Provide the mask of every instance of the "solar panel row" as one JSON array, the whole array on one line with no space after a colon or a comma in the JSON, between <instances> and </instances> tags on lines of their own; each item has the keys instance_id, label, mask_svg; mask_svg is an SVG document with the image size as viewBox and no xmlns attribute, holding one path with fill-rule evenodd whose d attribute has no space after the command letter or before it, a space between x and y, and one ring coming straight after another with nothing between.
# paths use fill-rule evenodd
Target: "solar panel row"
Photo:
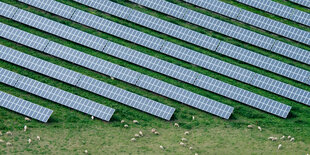
<instances>
[{"instance_id":1,"label":"solar panel row","mask_svg":"<svg viewBox=\"0 0 310 155\"><path fill-rule=\"evenodd\" d=\"M308 0L288 0L290 1L303 6L310 8L310 1Z\"/></svg>"},{"instance_id":2,"label":"solar panel row","mask_svg":"<svg viewBox=\"0 0 310 155\"><path fill-rule=\"evenodd\" d=\"M169 10L169 8L173 6L182 8L186 9L175 4L162 0L129 0L138 4L155 10L186 21L211 30L228 36L245 42L256 46L261 48L266 49L299 61L304 62L309 64L310 62L301 58L305 57L310 55L308 51L295 47L296 50L289 52L285 49L283 52L278 50L275 52L272 48L275 43L280 43L284 45L290 46L290 45L263 35L254 32L234 25L203 14L198 12L187 9L188 10L186 14L180 13L166 12L161 10ZM290 26L286 26L285 23L278 26L285 26L285 30L291 33L285 35L305 43L309 43L310 45L310 40L308 42L308 38L304 37L300 38L300 36L304 36L306 32ZM237 16L241 9L234 7L236 8L231 10L227 13L229 13L233 10L235 10L236 18L241 16L244 18L250 18L246 15L242 15ZM206 1L192 0L193 1L188 0L186 2L203 5L200 3L208 4ZM208 0L211 4L207 7L212 7L214 10L214 6L218 3L227 4L225 3L214 0L215 3L211 2ZM300 58L294 55L301 55L303 54L308 54ZM225 8L230 8L233 6L227 5L229 6ZM178 17L182 15L183 19ZM219 11L221 12L221 8ZM302 53L295 53L300 52Z\"/></svg>"},{"instance_id":3,"label":"solar panel row","mask_svg":"<svg viewBox=\"0 0 310 155\"><path fill-rule=\"evenodd\" d=\"M254 105L259 105L257 103L258 101L253 102L255 103L247 103L245 104ZM238 101L241 100L237 97L233 96L231 96L235 98L232 98ZM118 51L123 51L121 50L116 50ZM214 92L212 89L210 90ZM105 49L107 49L106 47ZM107 46L108 46L108 45L107 44ZM124 52L122 52L122 53L123 53ZM199 86L199 85L198 84L198 86ZM233 92L232 91L232 93L233 93Z\"/></svg>"},{"instance_id":4,"label":"solar panel row","mask_svg":"<svg viewBox=\"0 0 310 155\"><path fill-rule=\"evenodd\" d=\"M4 92L0 91L0 107L2 107L18 113L26 116L40 121L46 123L50 117L53 112L53 110L46 108L41 106L22 99L9 94ZM3 71L1 67L0 69L0 73L3 73Z\"/></svg>"},{"instance_id":5,"label":"solar panel row","mask_svg":"<svg viewBox=\"0 0 310 155\"><path fill-rule=\"evenodd\" d=\"M0 10L0 15L5 17L8 18L12 18L14 14L15 14L18 9L18 8L8 4L1 2L0 3L0 7L1 5Z\"/></svg>"},{"instance_id":6,"label":"solar panel row","mask_svg":"<svg viewBox=\"0 0 310 155\"><path fill-rule=\"evenodd\" d=\"M276 15L305 25L310 26L310 14L287 6L270 0L259 0L261 1L253 0L236 0L239 2L250 6Z\"/></svg>"},{"instance_id":7,"label":"solar panel row","mask_svg":"<svg viewBox=\"0 0 310 155\"><path fill-rule=\"evenodd\" d=\"M128 82L132 84L136 84L136 82L141 75L140 73L136 72L100 59L86 54L51 41L48 45L43 52L47 53L51 55L59 57L63 59L77 64L82 66L99 72L105 74L115 77L115 76L121 80ZM181 100L178 98L165 93L159 90L159 94L164 95L162 96L170 97L182 103L193 106L193 107L200 108L205 111L210 112L221 117L228 119L232 112L233 108L229 106L220 103L206 98L174 86L168 90L174 94L174 95L178 95L177 92L174 92L173 89L179 89L183 92L187 92L187 94L193 94L203 99L208 102L202 102L197 99L193 99L189 101ZM100 95L111 96L115 96L114 100L119 100L120 96L111 94L101 94L107 91L95 91L94 89L98 89L102 90L102 86L94 85L90 88L88 87L90 82L87 82L88 84L81 85L80 87L98 93ZM16 40L14 33L22 34L28 34L24 36L33 35L23 31L19 32L20 30L9 26L7 26L11 28L10 35L7 35L5 38L12 40ZM226 108L222 114L217 111L212 111L218 107L204 109L206 107L210 107L209 102L216 103L221 107ZM120 50L122 53L126 53L127 49L123 48L119 48L113 49L112 51ZM113 90L116 88L111 88L106 86L108 90L112 90L112 92L117 92L117 90ZM178 68L171 68L177 70L174 72L179 72ZM96 83L100 83L100 81L92 80L87 81L96 81ZM33 44L40 44L40 42L33 42ZM148 86L143 88L153 91L152 89L148 89ZM196 77L189 76L194 80ZM82 78L78 78L79 82L80 83ZM165 85L169 85L168 83L162 82ZM118 47L121 45L113 46L109 47ZM3 24L2 28L8 25ZM129 57L133 53L128 53ZM35 62L38 60L33 60L30 62ZM24 42L17 42L22 44ZM151 60L149 59L143 57L147 60ZM182 68L183 70L187 71L186 69ZM22 55L17 57L23 57ZM155 61L155 64L159 62ZM131 100L129 96L128 100ZM112 68L108 67L115 66ZM137 51L129 50L135 52ZM127 102L126 100L122 102ZM140 59L144 61L144 59ZM123 56L127 57L126 55Z\"/></svg>"},{"instance_id":8,"label":"solar panel row","mask_svg":"<svg viewBox=\"0 0 310 155\"><path fill-rule=\"evenodd\" d=\"M109 107L105 106L84 98L78 96L62 90L23 76L20 76L17 82L10 86L12 86L23 90L41 97L55 102L60 104L82 112L94 116L103 120L109 121L113 114L115 110ZM0 58L11 63L19 65L32 70L55 78L58 77L62 77L65 75L55 76L58 72L60 74L65 73L69 74L64 76L71 78L69 79L74 79L74 77L69 77L75 75L70 74L70 71L65 71L65 68L58 71L54 69L59 68L43 61L39 59L33 57L22 53L7 47L0 45ZM5 82L4 82L6 84L10 84ZM53 69L50 69L51 66Z\"/></svg>"},{"instance_id":9,"label":"solar panel row","mask_svg":"<svg viewBox=\"0 0 310 155\"><path fill-rule=\"evenodd\" d=\"M271 19L252 12L248 11L226 3L216 0L183 0L187 2L203 8L240 21L262 29L294 40L299 40L304 42L307 40L307 36L308 32L298 29L280 22ZM305 50L279 41L275 41L273 48L268 50L279 54L296 60L310 65L310 53ZM282 50L273 50L276 48ZM281 46L277 46L277 44L281 44ZM286 48L280 48L283 46ZM287 50L292 49L294 50Z\"/></svg>"},{"instance_id":10,"label":"solar panel row","mask_svg":"<svg viewBox=\"0 0 310 155\"><path fill-rule=\"evenodd\" d=\"M138 24L174 37L214 51L225 55L227 52L219 51L220 47L229 43L222 42L218 47L219 40L212 38L202 34L177 25L146 14L138 11L132 10L130 15L127 20L131 21ZM301 71L308 74L308 72L297 67L282 63L280 63L285 65L281 67L283 71L287 68L293 68L293 71L288 71L282 72L272 68L279 68L279 61L261 55L251 51L240 48L231 44L228 45L237 49L241 49L244 54L253 61L245 61L250 64L264 69L278 74L289 78L293 78L293 79L303 83L310 84L306 79L302 79L298 78L307 74L297 75L302 73L300 72L295 72L296 71ZM91 1L75 0L82 3L86 5L91 4L95 4L95 6L91 6L89 7L100 8L105 4L100 3L96 0L92 0L98 3L88 3ZM110 12L114 15L119 15L119 11L115 11L116 13ZM239 57L233 57L234 58L238 60L243 61L243 59ZM294 73L294 77L286 73L290 73L294 72ZM264 65L256 65L259 63L264 62ZM109 5L114 2L109 1ZM278 51L278 48L275 49L274 51ZM231 54L226 56L232 57ZM120 5L118 4L115 3L115 5ZM105 11L104 9L100 11ZM207 41L209 43L204 43ZM260 57L255 57L258 55ZM309 56L309 53L306 55ZM126 6L121 6L124 7Z\"/></svg>"},{"instance_id":11,"label":"solar panel row","mask_svg":"<svg viewBox=\"0 0 310 155\"><path fill-rule=\"evenodd\" d=\"M73 85L90 91L108 98L138 109L168 120L170 119L175 110L174 108L170 107L146 98L124 90L116 87L94 79L73 71L48 62L23 53L17 51L4 46L0 45L1 59L9 62L37 72ZM72 94L59 89L54 87L49 86L45 84L37 82L25 77L24 79L26 80L19 88L37 95L51 100L69 107L89 114L107 121L109 120L114 112L114 109L110 108ZM87 82L92 81L97 81L95 85Z\"/></svg>"}]
</instances>

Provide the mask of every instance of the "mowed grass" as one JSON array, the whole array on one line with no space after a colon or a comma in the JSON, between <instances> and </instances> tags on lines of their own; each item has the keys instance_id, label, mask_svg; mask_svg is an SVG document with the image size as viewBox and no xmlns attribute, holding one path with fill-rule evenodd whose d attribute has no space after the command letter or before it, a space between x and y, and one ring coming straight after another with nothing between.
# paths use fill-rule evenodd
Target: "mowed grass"
<instances>
[{"instance_id":1,"label":"mowed grass","mask_svg":"<svg viewBox=\"0 0 310 155\"><path fill-rule=\"evenodd\" d=\"M13 143L12 148L0 143L1 153L32 154L46 153L53 154L82 154L85 148L92 154L192 154L196 152L202 154L305 154L310 152L310 132L310 111L309 107L273 94L228 78L218 74L164 55L159 53L70 21L31 7L16 1L2 0L3 1L54 20L109 40L187 68L262 95L292 106L292 111L287 119L282 119L193 86L176 80L93 50L37 30L5 18L0 18L2 22L78 50L126 67L159 79L221 102L232 106L236 109L230 120L225 120L181 104L174 101L120 81L111 79L105 76L62 60L39 52L4 39L0 39L1 44L87 75L173 107L177 109L172 120L168 122L83 90L22 68L3 61L1 61L0 66L21 74L111 107L117 110L111 121L107 123L99 120L92 121L89 116L8 86L0 84L0 90L55 110L47 125L36 121L25 122L24 117L4 109L0 108L0 132L13 131L13 137L0 136L0 138ZM310 87L305 85L226 57L145 28L89 8L74 2L60 0L64 3L150 34L173 42L200 52L254 71L304 89L310 91ZM310 70L309 66L283 57L227 37L161 14L125 1L115 1L125 5L206 34L219 39L244 47L305 69ZM270 136L283 136L293 135L297 140L292 143L285 141L271 142L266 139ZM130 140L140 129L147 135L133 143ZM183 136L188 139L188 147L182 147L178 144ZM289 43L309 50L309 47L286 39L282 39ZM131 128L125 130L119 120L125 119ZM161 134L157 136L150 134L151 128L156 128ZM198 8L194 8L208 14L218 17L219 15ZM25 123L30 128L28 133L21 132ZM194 7L177 1L171 1L193 9ZM255 128L251 130L245 128L249 124L254 124ZM35 142L26 145L27 138L32 138ZM140 124L136 125L131 123L133 119L139 120ZM284 148L278 152L277 147L280 142ZM37 134L43 139L39 142L35 140ZM263 132L257 131L257 125L262 126ZM172 127L175 122L180 124L180 128ZM165 151L159 150L159 145L166 147ZM188 136L183 135L186 130L192 133ZM189 145L194 147L193 151L188 150ZM245 25L234 21L235 25ZM280 36L273 36L277 39L281 40ZM193 122L192 116L197 117ZM309 27L304 29L309 31Z\"/></svg>"}]
</instances>

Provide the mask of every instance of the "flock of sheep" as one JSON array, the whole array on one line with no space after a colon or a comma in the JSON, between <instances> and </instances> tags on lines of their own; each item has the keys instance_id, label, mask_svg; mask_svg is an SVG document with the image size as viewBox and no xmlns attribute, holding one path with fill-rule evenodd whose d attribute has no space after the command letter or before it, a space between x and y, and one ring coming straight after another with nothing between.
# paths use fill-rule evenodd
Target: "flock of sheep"
<instances>
[{"instance_id":1,"label":"flock of sheep","mask_svg":"<svg viewBox=\"0 0 310 155\"><path fill-rule=\"evenodd\" d=\"M295 140L295 138L291 136L282 136L281 138L275 137L268 137L268 140L275 141L281 140L282 141L289 140L290 142L294 142ZM143 137L144 135L142 131L137 132L139 133L134 134L134 137L129 140L132 142L134 142L138 140L136 139ZM179 144L184 147L188 146L186 145L188 144L186 144L188 140L187 139L183 137L181 139ZM151 128L151 133L155 135L159 135L160 134L154 127L152 130ZM127 123L126 125L124 120L121 120L121 124L124 124L124 128L128 128L129 126ZM9 131L4 134L11 137L13 135L11 131ZM247 128L249 129L253 129L254 127L254 125L248 125ZM279 150L283 147L282 144L279 144L278 146L278 150ZM8 146L12 146L12 143L8 142L6 142L7 147ZM133 120L134 125L140 123L136 120ZM26 132L28 128L25 124L24 128L24 132ZM185 131L184 135L189 135L190 132L189 131ZM180 127L180 126L177 122L176 124L175 122L174 127ZM262 129L260 126L257 126L258 131L262 131ZM161 145L158 147L163 150L165 149L165 147ZM38 136L35 138L39 141L41 140L40 136ZM29 139L27 141L29 144L33 142L31 141L33 140ZM1 139L0 138L0 143L5 143L5 141ZM26 121L30 121L32 120L26 117L25 120ZM189 146L189 150L193 150L193 146ZM84 154L88 154L88 150L84 150ZM2 132L0 130L0 136L3 136ZM195 120L195 118L196 117L192 116L192 119ZM91 119L94 119L94 116L91 116ZM195 155L198 155L198 153L195 153ZM308 155L310 154L305 154Z\"/></svg>"}]
</instances>

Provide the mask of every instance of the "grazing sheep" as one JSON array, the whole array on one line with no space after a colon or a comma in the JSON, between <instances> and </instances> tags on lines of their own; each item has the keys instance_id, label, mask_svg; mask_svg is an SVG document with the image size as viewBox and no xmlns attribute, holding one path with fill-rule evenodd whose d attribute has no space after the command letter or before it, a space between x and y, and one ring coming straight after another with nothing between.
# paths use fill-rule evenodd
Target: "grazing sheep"
<instances>
[{"instance_id":1,"label":"grazing sheep","mask_svg":"<svg viewBox=\"0 0 310 155\"><path fill-rule=\"evenodd\" d=\"M185 135L189 135L189 131L185 131L184 135L185 133Z\"/></svg>"},{"instance_id":2,"label":"grazing sheep","mask_svg":"<svg viewBox=\"0 0 310 155\"><path fill-rule=\"evenodd\" d=\"M277 141L278 139L279 138L275 137L271 140L273 141Z\"/></svg>"},{"instance_id":3,"label":"grazing sheep","mask_svg":"<svg viewBox=\"0 0 310 155\"><path fill-rule=\"evenodd\" d=\"M135 124L136 124L140 123L136 120L133 120L134 125Z\"/></svg>"},{"instance_id":4,"label":"grazing sheep","mask_svg":"<svg viewBox=\"0 0 310 155\"><path fill-rule=\"evenodd\" d=\"M291 136L288 136L288 139L291 139Z\"/></svg>"},{"instance_id":5,"label":"grazing sheep","mask_svg":"<svg viewBox=\"0 0 310 155\"><path fill-rule=\"evenodd\" d=\"M285 138L285 136L283 136L279 139L282 140L286 139Z\"/></svg>"},{"instance_id":6,"label":"grazing sheep","mask_svg":"<svg viewBox=\"0 0 310 155\"><path fill-rule=\"evenodd\" d=\"M139 131L139 134L142 138L143 134L142 131Z\"/></svg>"},{"instance_id":7,"label":"grazing sheep","mask_svg":"<svg viewBox=\"0 0 310 155\"><path fill-rule=\"evenodd\" d=\"M268 137L268 140L270 140L274 139L274 137Z\"/></svg>"},{"instance_id":8,"label":"grazing sheep","mask_svg":"<svg viewBox=\"0 0 310 155\"><path fill-rule=\"evenodd\" d=\"M25 124L24 128L24 132L28 131L27 130L27 126Z\"/></svg>"},{"instance_id":9,"label":"grazing sheep","mask_svg":"<svg viewBox=\"0 0 310 155\"><path fill-rule=\"evenodd\" d=\"M121 123L125 123L125 121L123 120L121 120Z\"/></svg>"},{"instance_id":10,"label":"grazing sheep","mask_svg":"<svg viewBox=\"0 0 310 155\"><path fill-rule=\"evenodd\" d=\"M154 128L152 128L151 132L154 133L156 132L156 129Z\"/></svg>"},{"instance_id":11,"label":"grazing sheep","mask_svg":"<svg viewBox=\"0 0 310 155\"><path fill-rule=\"evenodd\" d=\"M0 143L4 143L4 140L0 139Z\"/></svg>"},{"instance_id":12,"label":"grazing sheep","mask_svg":"<svg viewBox=\"0 0 310 155\"><path fill-rule=\"evenodd\" d=\"M31 121L31 119L27 117L25 117L25 121Z\"/></svg>"},{"instance_id":13,"label":"grazing sheep","mask_svg":"<svg viewBox=\"0 0 310 155\"><path fill-rule=\"evenodd\" d=\"M186 142L188 140L186 138L182 138L181 141Z\"/></svg>"},{"instance_id":14,"label":"grazing sheep","mask_svg":"<svg viewBox=\"0 0 310 155\"><path fill-rule=\"evenodd\" d=\"M292 142L296 139L292 138L291 137L290 142Z\"/></svg>"},{"instance_id":15,"label":"grazing sheep","mask_svg":"<svg viewBox=\"0 0 310 155\"><path fill-rule=\"evenodd\" d=\"M114 80L114 77L111 76L111 79Z\"/></svg>"},{"instance_id":16,"label":"grazing sheep","mask_svg":"<svg viewBox=\"0 0 310 155\"><path fill-rule=\"evenodd\" d=\"M39 135L38 137L37 135L37 140L41 141L39 140L41 140Z\"/></svg>"},{"instance_id":17,"label":"grazing sheep","mask_svg":"<svg viewBox=\"0 0 310 155\"><path fill-rule=\"evenodd\" d=\"M198 153L195 153L195 155L198 155Z\"/></svg>"},{"instance_id":18,"label":"grazing sheep","mask_svg":"<svg viewBox=\"0 0 310 155\"><path fill-rule=\"evenodd\" d=\"M182 142L180 142L181 147L182 146L186 146L186 144Z\"/></svg>"},{"instance_id":19,"label":"grazing sheep","mask_svg":"<svg viewBox=\"0 0 310 155\"><path fill-rule=\"evenodd\" d=\"M155 131L154 133L155 135L159 135L159 132Z\"/></svg>"},{"instance_id":20,"label":"grazing sheep","mask_svg":"<svg viewBox=\"0 0 310 155\"><path fill-rule=\"evenodd\" d=\"M193 148L194 147L189 147L189 150L192 150Z\"/></svg>"},{"instance_id":21,"label":"grazing sheep","mask_svg":"<svg viewBox=\"0 0 310 155\"><path fill-rule=\"evenodd\" d=\"M139 138L141 136L139 134L135 134L134 137Z\"/></svg>"},{"instance_id":22,"label":"grazing sheep","mask_svg":"<svg viewBox=\"0 0 310 155\"><path fill-rule=\"evenodd\" d=\"M247 128L252 129L253 127L253 125L248 125Z\"/></svg>"},{"instance_id":23,"label":"grazing sheep","mask_svg":"<svg viewBox=\"0 0 310 155\"><path fill-rule=\"evenodd\" d=\"M179 124L177 123L174 124L175 127L179 127Z\"/></svg>"},{"instance_id":24,"label":"grazing sheep","mask_svg":"<svg viewBox=\"0 0 310 155\"><path fill-rule=\"evenodd\" d=\"M258 130L261 131L262 131L262 129L259 125L258 127Z\"/></svg>"},{"instance_id":25,"label":"grazing sheep","mask_svg":"<svg viewBox=\"0 0 310 155\"><path fill-rule=\"evenodd\" d=\"M278 146L278 150L279 150L283 147L282 146L280 143Z\"/></svg>"},{"instance_id":26,"label":"grazing sheep","mask_svg":"<svg viewBox=\"0 0 310 155\"><path fill-rule=\"evenodd\" d=\"M126 123L124 126L124 128L128 128L129 127Z\"/></svg>"},{"instance_id":27,"label":"grazing sheep","mask_svg":"<svg viewBox=\"0 0 310 155\"><path fill-rule=\"evenodd\" d=\"M28 140L29 145L32 141L31 139L28 139Z\"/></svg>"},{"instance_id":28,"label":"grazing sheep","mask_svg":"<svg viewBox=\"0 0 310 155\"><path fill-rule=\"evenodd\" d=\"M133 138L129 141L135 142L136 140L136 138Z\"/></svg>"},{"instance_id":29,"label":"grazing sheep","mask_svg":"<svg viewBox=\"0 0 310 155\"><path fill-rule=\"evenodd\" d=\"M7 141L6 146L12 146L12 143L8 142Z\"/></svg>"},{"instance_id":30,"label":"grazing sheep","mask_svg":"<svg viewBox=\"0 0 310 155\"><path fill-rule=\"evenodd\" d=\"M192 120L195 120L195 116L192 116Z\"/></svg>"},{"instance_id":31,"label":"grazing sheep","mask_svg":"<svg viewBox=\"0 0 310 155\"><path fill-rule=\"evenodd\" d=\"M88 150L85 150L84 153L87 154L88 154Z\"/></svg>"},{"instance_id":32,"label":"grazing sheep","mask_svg":"<svg viewBox=\"0 0 310 155\"><path fill-rule=\"evenodd\" d=\"M94 116L91 116L91 119L94 120Z\"/></svg>"},{"instance_id":33,"label":"grazing sheep","mask_svg":"<svg viewBox=\"0 0 310 155\"><path fill-rule=\"evenodd\" d=\"M160 147L161 149L165 149L164 148L161 144Z\"/></svg>"},{"instance_id":34,"label":"grazing sheep","mask_svg":"<svg viewBox=\"0 0 310 155\"><path fill-rule=\"evenodd\" d=\"M9 131L5 133L7 134L5 135L12 136L12 133L13 132Z\"/></svg>"}]
</instances>

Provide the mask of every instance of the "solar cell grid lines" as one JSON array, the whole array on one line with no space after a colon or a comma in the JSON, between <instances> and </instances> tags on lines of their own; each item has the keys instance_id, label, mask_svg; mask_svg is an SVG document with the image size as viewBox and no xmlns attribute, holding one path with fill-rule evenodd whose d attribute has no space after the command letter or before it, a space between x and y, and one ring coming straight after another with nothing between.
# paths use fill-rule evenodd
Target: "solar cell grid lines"
<instances>
[{"instance_id":1,"label":"solar cell grid lines","mask_svg":"<svg viewBox=\"0 0 310 155\"><path fill-rule=\"evenodd\" d=\"M53 110L46 108L41 106L22 99L9 94L4 92L0 91L0 107L3 107L10 110L26 116L40 121L46 123L50 117L53 112Z\"/></svg>"},{"instance_id":2,"label":"solar cell grid lines","mask_svg":"<svg viewBox=\"0 0 310 155\"><path fill-rule=\"evenodd\" d=\"M118 79L122 79L120 80L125 81L131 84L136 84L137 79L140 75L140 73L115 64L109 62L104 60L84 53L62 45L51 41L44 51L44 52L56 57L58 57L67 61L72 62L79 65L93 70L98 72L112 77Z\"/></svg>"},{"instance_id":3,"label":"solar cell grid lines","mask_svg":"<svg viewBox=\"0 0 310 155\"><path fill-rule=\"evenodd\" d=\"M22 53L14 50L13 53L11 48L10 50L2 50L1 53L6 53L4 57L0 57L1 59L26 68L57 79L68 83L69 79L75 79L76 75L78 75L78 79L76 81L69 83L75 86L79 86L84 89L85 88L79 85L86 79L89 79L93 81L97 81L97 85L93 85L90 90L92 92L103 96L119 102L133 107L143 111L145 109L140 109L149 103L157 107L163 107L166 109L162 109L157 113L150 113L156 116L169 120L173 113L175 109L167 106L163 106L162 104L146 98L129 92L111 85L105 83L83 75L79 73L72 71L68 69L65 69L59 66L31 56ZM9 83L13 83L11 79L5 79L2 81ZM17 52L21 59L18 60L14 59ZM45 70L47 66L53 70L53 72L47 71ZM104 94L98 93L98 88L104 92L108 94ZM111 89L104 89L97 86L104 86L108 88L113 88ZM55 73L68 73L65 75L58 75ZM154 112L151 107L147 107L150 112ZM86 88L88 88L92 85L86 83ZM118 98L114 98L116 93ZM114 92L105 92L107 91L116 91ZM33 65L27 65L31 63ZM61 68L58 71L57 68ZM142 103L139 101L143 100ZM62 78L55 78L60 77ZM170 113L168 114L165 113Z\"/></svg>"},{"instance_id":4,"label":"solar cell grid lines","mask_svg":"<svg viewBox=\"0 0 310 155\"><path fill-rule=\"evenodd\" d=\"M54 3L57 1L51 0L19 0L17 1L21 2L34 6L43 10L47 10L52 13L69 19L72 16L76 9L67 5L61 5L61 3Z\"/></svg>"},{"instance_id":5,"label":"solar cell grid lines","mask_svg":"<svg viewBox=\"0 0 310 155\"><path fill-rule=\"evenodd\" d=\"M59 23L37 15L24 10L19 9L12 19L16 21L20 22L24 24L29 25L38 29L54 34L54 35L62 37L71 41L76 42L82 45L93 48L97 50L103 50L104 47L107 41L106 40L87 33Z\"/></svg>"},{"instance_id":6,"label":"solar cell grid lines","mask_svg":"<svg viewBox=\"0 0 310 155\"><path fill-rule=\"evenodd\" d=\"M231 18L237 18L238 15L241 10L241 9L232 5L230 5L226 3L216 0L184 0L185 2L193 4L202 8L204 8L213 11Z\"/></svg>"},{"instance_id":7,"label":"solar cell grid lines","mask_svg":"<svg viewBox=\"0 0 310 155\"><path fill-rule=\"evenodd\" d=\"M26 68L30 69L48 76L70 84L75 85L78 81L81 76L81 74L70 70L63 67L58 66L48 62L18 51L12 49L4 46L0 44L0 59L5 60L7 60L12 63L23 66Z\"/></svg>"},{"instance_id":8,"label":"solar cell grid lines","mask_svg":"<svg viewBox=\"0 0 310 155\"><path fill-rule=\"evenodd\" d=\"M5 17L8 18L12 18L15 13L18 9L18 8L8 4L1 2L0 3L0 15Z\"/></svg>"},{"instance_id":9,"label":"solar cell grid lines","mask_svg":"<svg viewBox=\"0 0 310 155\"><path fill-rule=\"evenodd\" d=\"M109 107L100 104L89 100L70 93L43 83L24 76L22 76L20 80L17 83L15 87L30 93L60 104L81 112L88 114L106 121L109 121L113 114L115 110Z\"/></svg>"},{"instance_id":10,"label":"solar cell grid lines","mask_svg":"<svg viewBox=\"0 0 310 155\"><path fill-rule=\"evenodd\" d=\"M310 1L308 0L288 0L290 1L303 6L310 8Z\"/></svg>"},{"instance_id":11,"label":"solar cell grid lines","mask_svg":"<svg viewBox=\"0 0 310 155\"><path fill-rule=\"evenodd\" d=\"M102 96L107 97L115 101L117 101L126 105L151 114L164 119L169 120L170 120L175 110L176 109L157 102L135 94L121 89L103 82L83 75L77 85L79 87L99 95Z\"/></svg>"},{"instance_id":12,"label":"solar cell grid lines","mask_svg":"<svg viewBox=\"0 0 310 155\"><path fill-rule=\"evenodd\" d=\"M305 25L310 26L310 14L306 13L301 11L282 4L268 0L259 0L261 1L253 0L236 0L239 2L250 6L276 15Z\"/></svg>"},{"instance_id":13,"label":"solar cell grid lines","mask_svg":"<svg viewBox=\"0 0 310 155\"><path fill-rule=\"evenodd\" d=\"M21 76L20 75L13 72L7 70L0 67L0 82L10 86L13 86L13 88L16 84L18 80L18 78L19 80Z\"/></svg>"},{"instance_id":14,"label":"solar cell grid lines","mask_svg":"<svg viewBox=\"0 0 310 155\"><path fill-rule=\"evenodd\" d=\"M178 87L172 85L167 83L148 76L142 75L137 83L137 85L148 90L154 91L154 92L162 94L180 102L199 109L210 113L223 118L228 119L233 111L234 108L232 107L207 98Z\"/></svg>"}]
</instances>

